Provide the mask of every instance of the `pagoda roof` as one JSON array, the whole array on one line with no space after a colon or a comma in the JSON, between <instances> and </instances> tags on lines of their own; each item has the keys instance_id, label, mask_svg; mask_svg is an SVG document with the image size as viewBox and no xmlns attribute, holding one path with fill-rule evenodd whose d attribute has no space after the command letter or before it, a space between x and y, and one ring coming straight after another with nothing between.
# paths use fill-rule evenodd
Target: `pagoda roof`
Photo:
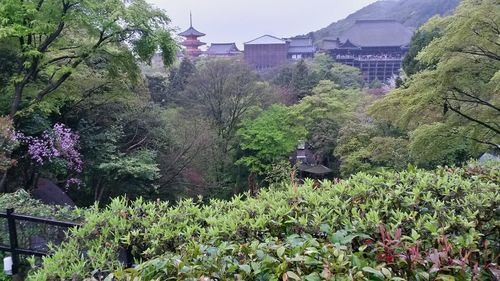
<instances>
[{"instance_id":1,"label":"pagoda roof","mask_svg":"<svg viewBox=\"0 0 500 281\"><path fill-rule=\"evenodd\" d=\"M381 19L383 20L357 20L354 25L341 36L341 41L345 42L349 41L352 45L360 47L400 47L408 45L410 43L413 32L407 27L395 20Z\"/></svg>"},{"instance_id":2,"label":"pagoda roof","mask_svg":"<svg viewBox=\"0 0 500 281\"><path fill-rule=\"evenodd\" d=\"M199 37L207 35L198 31L194 28L191 25L187 30L181 33L179 33L179 35L185 37L190 36L194 36Z\"/></svg>"},{"instance_id":3,"label":"pagoda roof","mask_svg":"<svg viewBox=\"0 0 500 281\"><path fill-rule=\"evenodd\" d=\"M193 46L195 47L205 45L207 44L204 42L202 42L198 40L195 41L191 40L187 40L180 43L180 44L187 47Z\"/></svg>"},{"instance_id":4,"label":"pagoda roof","mask_svg":"<svg viewBox=\"0 0 500 281\"><path fill-rule=\"evenodd\" d=\"M287 42L285 40L278 38L274 36L268 35L264 35L260 37L245 43L243 44L248 45L263 45L282 44L286 44Z\"/></svg>"}]
</instances>

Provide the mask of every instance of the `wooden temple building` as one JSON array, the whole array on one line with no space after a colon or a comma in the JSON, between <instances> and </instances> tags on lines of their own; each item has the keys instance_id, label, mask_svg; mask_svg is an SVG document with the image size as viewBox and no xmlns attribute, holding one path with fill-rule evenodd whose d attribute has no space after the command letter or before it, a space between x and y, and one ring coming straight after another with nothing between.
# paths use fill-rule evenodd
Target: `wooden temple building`
<instances>
[{"instance_id":1,"label":"wooden temple building","mask_svg":"<svg viewBox=\"0 0 500 281\"><path fill-rule=\"evenodd\" d=\"M357 20L353 26L343 34L340 38L323 40L320 50L331 55L337 62L356 67L360 69L366 82L370 82L377 80L384 82L388 80L395 75L399 75L402 67L402 61L408 50L412 35L413 34L411 30L395 20Z\"/></svg>"},{"instance_id":2,"label":"wooden temple building","mask_svg":"<svg viewBox=\"0 0 500 281\"><path fill-rule=\"evenodd\" d=\"M241 55L242 53L238 48L235 43L212 43L206 52L206 56L211 57L231 57Z\"/></svg>"},{"instance_id":3,"label":"wooden temple building","mask_svg":"<svg viewBox=\"0 0 500 281\"><path fill-rule=\"evenodd\" d=\"M296 60L308 58L313 58L316 50L311 37L298 37L287 39L283 39L269 35L265 35L244 44L244 58L247 63L253 66L258 70L262 70L276 67L285 63L291 60Z\"/></svg>"},{"instance_id":4,"label":"wooden temple building","mask_svg":"<svg viewBox=\"0 0 500 281\"><path fill-rule=\"evenodd\" d=\"M316 47L314 46L312 38L307 36L302 36L298 37L287 39L289 46L287 51L287 55L288 59L297 60L311 58L313 58L316 51Z\"/></svg>"},{"instance_id":5,"label":"wooden temple building","mask_svg":"<svg viewBox=\"0 0 500 281\"><path fill-rule=\"evenodd\" d=\"M205 34L198 31L193 27L192 22L192 16L190 13L190 26L188 29L181 33L179 33L179 36L181 36L185 38L185 39L181 44L186 47L185 51L187 56L192 57L197 57L199 56L204 52L198 48L203 45L207 44L201 41L197 38L205 36Z\"/></svg>"},{"instance_id":6,"label":"wooden temple building","mask_svg":"<svg viewBox=\"0 0 500 281\"><path fill-rule=\"evenodd\" d=\"M255 67L257 70L261 70L271 68L278 66L287 62L288 42L285 40L269 35L265 35L251 41L244 43L244 60L249 64Z\"/></svg>"}]
</instances>

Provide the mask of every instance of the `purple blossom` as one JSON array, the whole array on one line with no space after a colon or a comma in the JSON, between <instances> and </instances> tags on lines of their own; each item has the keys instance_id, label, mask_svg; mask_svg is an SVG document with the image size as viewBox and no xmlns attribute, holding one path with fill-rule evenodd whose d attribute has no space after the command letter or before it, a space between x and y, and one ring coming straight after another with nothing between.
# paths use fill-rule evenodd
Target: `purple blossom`
<instances>
[{"instance_id":1,"label":"purple blossom","mask_svg":"<svg viewBox=\"0 0 500 281\"><path fill-rule=\"evenodd\" d=\"M71 178L66 181L66 187L69 187L73 185L78 186L80 186L82 182L81 181L80 179L76 178Z\"/></svg>"},{"instance_id":2,"label":"purple blossom","mask_svg":"<svg viewBox=\"0 0 500 281\"><path fill-rule=\"evenodd\" d=\"M18 132L13 133L11 137L14 140L26 144L28 147L28 155L35 163L41 166L55 159L56 158L65 160L67 164L68 173L81 173L83 169L83 162L81 158L81 155L78 150L79 135L68 128L64 124L56 123L51 130L44 131L40 137L27 136L22 133ZM67 181L67 185L80 185L80 180L74 178Z\"/></svg>"}]
</instances>

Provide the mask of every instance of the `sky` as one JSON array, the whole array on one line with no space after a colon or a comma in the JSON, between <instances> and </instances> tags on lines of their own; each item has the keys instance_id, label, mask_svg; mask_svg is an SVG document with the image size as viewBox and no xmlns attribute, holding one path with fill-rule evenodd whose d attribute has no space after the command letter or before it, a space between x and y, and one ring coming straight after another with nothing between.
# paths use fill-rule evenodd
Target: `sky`
<instances>
[{"instance_id":1,"label":"sky","mask_svg":"<svg viewBox=\"0 0 500 281\"><path fill-rule=\"evenodd\" d=\"M147 0L157 7L164 9L172 21L171 26L181 32L189 27L189 14L191 10L193 17L193 25L197 30L206 34L200 41L208 43L219 43L236 42L241 49L244 42L250 41L265 34L269 34L282 38L305 34L311 31L315 31L343 18L376 0Z\"/></svg>"}]
</instances>

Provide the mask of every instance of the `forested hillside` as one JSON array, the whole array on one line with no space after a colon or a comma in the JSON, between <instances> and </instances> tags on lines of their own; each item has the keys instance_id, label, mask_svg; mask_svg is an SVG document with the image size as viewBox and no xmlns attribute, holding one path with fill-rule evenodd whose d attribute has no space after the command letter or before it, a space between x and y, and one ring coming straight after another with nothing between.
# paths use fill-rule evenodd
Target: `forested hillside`
<instances>
[{"instance_id":1,"label":"forested hillside","mask_svg":"<svg viewBox=\"0 0 500 281\"><path fill-rule=\"evenodd\" d=\"M426 22L432 17L436 15L450 15L460 2L460 0L382 0L369 5L343 19L313 33L314 41L318 42L325 38L335 38L340 37L342 33L350 28L356 20L365 19L394 19L411 28L416 29Z\"/></svg>"}]
</instances>

